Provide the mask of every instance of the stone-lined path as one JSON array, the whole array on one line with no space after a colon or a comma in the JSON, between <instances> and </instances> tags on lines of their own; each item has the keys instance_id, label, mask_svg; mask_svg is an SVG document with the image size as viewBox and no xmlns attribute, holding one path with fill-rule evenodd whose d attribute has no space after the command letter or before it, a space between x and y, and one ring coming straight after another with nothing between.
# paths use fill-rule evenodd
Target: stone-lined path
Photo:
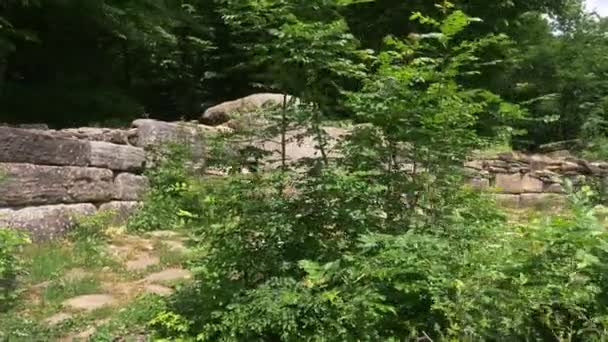
<instances>
[{"instance_id":1,"label":"stone-lined path","mask_svg":"<svg viewBox=\"0 0 608 342\"><path fill-rule=\"evenodd\" d=\"M183 255L185 259L188 249L183 244L184 239L180 234L170 231L159 231L149 233L144 236L138 236L119 233L112 237L109 244L105 248L107 254L117 261L119 271L104 268L100 273L92 274L83 269L74 269L67 272L61 277L61 281L71 281L93 277L97 279L103 279L98 293L91 293L68 298L62 302L60 311L43 320L49 326L56 326L76 317L77 315L91 313L101 309L119 310L141 294L151 294L161 296L168 296L173 293L175 285L191 278L191 272L182 268L179 264L163 262L164 253L173 253L170 260L176 260L175 254ZM59 341L85 341L95 333L97 327L105 323L106 319L94 321L88 326L70 334ZM31 288L38 291L48 285L47 281Z\"/></svg>"}]
</instances>

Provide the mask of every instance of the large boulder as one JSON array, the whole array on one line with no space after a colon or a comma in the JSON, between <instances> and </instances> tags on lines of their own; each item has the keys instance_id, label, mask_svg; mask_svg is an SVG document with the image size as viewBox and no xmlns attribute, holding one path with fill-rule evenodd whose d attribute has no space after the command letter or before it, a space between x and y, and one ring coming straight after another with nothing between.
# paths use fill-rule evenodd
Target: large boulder
<instances>
[{"instance_id":1,"label":"large boulder","mask_svg":"<svg viewBox=\"0 0 608 342\"><path fill-rule=\"evenodd\" d=\"M175 123L165 122L149 119L134 120L133 125L137 130L137 138L135 142L136 146L144 148L147 152L147 158L148 166L152 166L157 162L160 152L166 152L166 145L171 143L189 147L192 159L191 162L194 169L199 169L204 165L205 149L204 141L205 137L223 132L230 129L223 127L214 127L191 123L181 122ZM163 153L160 153L161 158Z\"/></svg>"},{"instance_id":2,"label":"large boulder","mask_svg":"<svg viewBox=\"0 0 608 342\"><path fill-rule=\"evenodd\" d=\"M308 159L319 158L321 157L317 142L314 136L308 135L302 130L289 133L285 136L287 141L285 148L286 160L287 164L294 164ZM253 146L269 153L269 156L265 160L267 166L271 169L280 166L281 160L281 137L252 143ZM336 145L339 140L349 134L349 129L333 127L323 127L325 134L327 144L325 148L325 152L329 158L339 157L339 153L336 150Z\"/></svg>"},{"instance_id":3,"label":"large boulder","mask_svg":"<svg viewBox=\"0 0 608 342\"><path fill-rule=\"evenodd\" d=\"M59 237L75 223L80 217L96 213L96 208L93 204L85 203L86 204L59 205L55 205L31 207L15 210L11 209L0 209L0 227L20 229L30 232L33 240L38 241L48 240Z\"/></svg>"},{"instance_id":4,"label":"large boulder","mask_svg":"<svg viewBox=\"0 0 608 342\"><path fill-rule=\"evenodd\" d=\"M214 126L223 124L228 122L233 118L233 114L245 114L254 112L266 106L279 105L283 103L285 95L276 93L257 93L236 100L224 102L215 106L208 108L202 115L200 119L201 123ZM292 98L291 96L287 95L287 102L291 102Z\"/></svg>"},{"instance_id":5,"label":"large boulder","mask_svg":"<svg viewBox=\"0 0 608 342\"><path fill-rule=\"evenodd\" d=\"M105 142L95 141L90 141L91 149L91 166L112 169L110 170L127 171L141 171L144 167L146 156L143 148L133 147L134 146L119 145Z\"/></svg>"},{"instance_id":6,"label":"large boulder","mask_svg":"<svg viewBox=\"0 0 608 342\"><path fill-rule=\"evenodd\" d=\"M88 142L65 138L55 136L47 131L33 130L5 127L0 127L0 162L25 163L48 165L87 166L90 160L91 148Z\"/></svg>"},{"instance_id":7,"label":"large boulder","mask_svg":"<svg viewBox=\"0 0 608 342\"><path fill-rule=\"evenodd\" d=\"M141 200L143 196L149 187L149 182L147 178L143 176L140 176L128 173L122 173L115 177L114 184L114 199L122 201L134 201Z\"/></svg>"},{"instance_id":8,"label":"large boulder","mask_svg":"<svg viewBox=\"0 0 608 342\"><path fill-rule=\"evenodd\" d=\"M0 174L4 174L0 189L0 207L13 207L34 205L78 203L90 202L95 203L106 202L112 199L114 191L113 174L110 170L97 168L68 166L62 167L15 163L0 163Z\"/></svg>"},{"instance_id":9,"label":"large boulder","mask_svg":"<svg viewBox=\"0 0 608 342\"><path fill-rule=\"evenodd\" d=\"M150 119L138 119L133 122L132 126L137 129L136 138L134 142L137 147L148 148L168 143L178 143L199 144L207 134L213 134L226 131L226 127L213 127L187 122L166 122Z\"/></svg>"}]
</instances>

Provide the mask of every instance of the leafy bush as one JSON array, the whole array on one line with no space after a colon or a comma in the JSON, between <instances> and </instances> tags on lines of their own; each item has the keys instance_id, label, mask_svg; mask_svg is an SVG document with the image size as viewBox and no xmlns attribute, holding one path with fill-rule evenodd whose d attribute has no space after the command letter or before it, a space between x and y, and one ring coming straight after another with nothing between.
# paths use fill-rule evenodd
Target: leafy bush
<instances>
[{"instance_id":1,"label":"leafy bush","mask_svg":"<svg viewBox=\"0 0 608 342\"><path fill-rule=\"evenodd\" d=\"M144 204L140 210L129 219L128 228L133 230L142 231L173 229L181 225L180 211L187 209L190 202L195 200L190 197L196 195L191 186L191 174L188 168L192 153L191 146L184 144L169 144L158 149L155 166L146 172L150 183L150 190L144 199Z\"/></svg>"},{"instance_id":2,"label":"leafy bush","mask_svg":"<svg viewBox=\"0 0 608 342\"><path fill-rule=\"evenodd\" d=\"M608 253L608 235L594 217L593 194L588 186L572 196L572 213L519 226L510 224L487 196L462 188L462 164L466 157L489 142L475 133L478 119L489 112L502 118L520 117L522 111L487 91L462 88L454 79L474 73L475 51L501 42L504 37L490 37L472 42L456 40L456 36L473 20L457 10L440 22L416 13L414 17L440 31L410 42L388 39L388 48L373 59L378 72L369 75L360 92L349 94L352 107L365 125L359 125L341 144L342 157L335 161L324 158L313 166L261 174L236 175L220 181L196 185L197 201L188 196L188 224L197 249L192 265L196 282L172 298L169 308L153 320L153 326L161 337L204 340L243 341L514 340L600 340L607 335L605 269Z\"/></svg>"},{"instance_id":3,"label":"leafy bush","mask_svg":"<svg viewBox=\"0 0 608 342\"><path fill-rule=\"evenodd\" d=\"M22 247L30 242L24 233L14 230L0 228L0 312L9 308L12 303L16 298L16 284L17 276L23 271L22 266L22 261L20 260L19 253Z\"/></svg>"}]
</instances>

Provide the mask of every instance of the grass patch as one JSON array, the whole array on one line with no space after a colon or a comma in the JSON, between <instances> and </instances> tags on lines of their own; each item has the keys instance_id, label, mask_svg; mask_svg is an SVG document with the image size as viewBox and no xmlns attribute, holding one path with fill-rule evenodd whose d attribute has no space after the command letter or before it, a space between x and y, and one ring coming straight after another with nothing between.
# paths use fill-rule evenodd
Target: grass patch
<instances>
[{"instance_id":1,"label":"grass patch","mask_svg":"<svg viewBox=\"0 0 608 342\"><path fill-rule=\"evenodd\" d=\"M57 242L31 245L26 248L24 252L24 259L29 261L27 266L28 274L25 281L30 284L35 284L46 281L59 278L66 270L79 267L90 269L99 269L106 266L115 267L118 262L114 260L106 254L102 244L92 241L78 241L73 243L65 242Z\"/></svg>"},{"instance_id":2,"label":"grass patch","mask_svg":"<svg viewBox=\"0 0 608 342\"><path fill-rule=\"evenodd\" d=\"M72 251L64 245L55 243L45 243L43 244L31 245L26 248L24 252L24 258L29 261L28 270L28 279L30 283L34 284L49 280L61 275L64 271L70 267L73 262L72 259Z\"/></svg>"},{"instance_id":3,"label":"grass patch","mask_svg":"<svg viewBox=\"0 0 608 342\"><path fill-rule=\"evenodd\" d=\"M100 281L94 277L87 276L80 279L75 279L61 280L53 282L44 290L42 298L45 303L49 303L51 304L58 303L69 298L81 295L92 294L99 292L101 285Z\"/></svg>"},{"instance_id":4,"label":"grass patch","mask_svg":"<svg viewBox=\"0 0 608 342\"><path fill-rule=\"evenodd\" d=\"M506 143L501 143L492 145L482 150L476 151L473 154L473 158L480 159L486 159L495 158L499 153L512 152L513 150L509 144L505 142Z\"/></svg>"}]
</instances>

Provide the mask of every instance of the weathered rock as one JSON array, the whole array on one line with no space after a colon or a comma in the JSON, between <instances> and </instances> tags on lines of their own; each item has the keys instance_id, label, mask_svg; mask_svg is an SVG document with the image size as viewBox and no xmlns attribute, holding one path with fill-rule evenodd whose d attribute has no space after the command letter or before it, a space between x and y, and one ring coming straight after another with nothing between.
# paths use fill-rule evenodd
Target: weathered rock
<instances>
[{"instance_id":1,"label":"weathered rock","mask_svg":"<svg viewBox=\"0 0 608 342\"><path fill-rule=\"evenodd\" d=\"M511 151L512 152L506 152L498 153L497 156L498 160L506 161L507 162L511 162L521 160L521 156L519 153Z\"/></svg>"},{"instance_id":2,"label":"weathered rock","mask_svg":"<svg viewBox=\"0 0 608 342\"><path fill-rule=\"evenodd\" d=\"M156 231L152 231L147 233L146 235L154 238L163 239L178 239L180 238L180 234L174 231L168 230L158 230Z\"/></svg>"},{"instance_id":3,"label":"weathered rock","mask_svg":"<svg viewBox=\"0 0 608 342\"><path fill-rule=\"evenodd\" d=\"M126 262L126 269L129 271L141 271L151 266L159 265L160 261L158 256L151 255L147 253L142 253L137 255L135 259L130 260Z\"/></svg>"},{"instance_id":4,"label":"weathered rock","mask_svg":"<svg viewBox=\"0 0 608 342\"><path fill-rule=\"evenodd\" d=\"M320 158L320 153L315 138L311 136L307 136L299 137L304 132L291 132L287 134L286 155L286 161L290 164L311 158ZM281 162L281 147L280 138L278 137L269 141L257 142L252 145L272 154L264 160L269 168L276 168ZM334 127L322 127L327 136L326 154L330 158L334 158L339 156L334 147L339 139L350 133L347 129Z\"/></svg>"},{"instance_id":5,"label":"weathered rock","mask_svg":"<svg viewBox=\"0 0 608 342\"><path fill-rule=\"evenodd\" d=\"M94 202L92 203L106 202L112 199L114 190L113 175L110 170L97 168L64 166L45 166L29 164L5 163L0 163L0 172L6 175L0 187L0 207L14 207L30 205L59 204Z\"/></svg>"},{"instance_id":6,"label":"weathered rock","mask_svg":"<svg viewBox=\"0 0 608 342\"><path fill-rule=\"evenodd\" d=\"M562 158L569 158L573 157L569 150L558 150L556 151L555 151L547 153L547 156L551 158L557 159Z\"/></svg>"},{"instance_id":7,"label":"weathered rock","mask_svg":"<svg viewBox=\"0 0 608 342\"><path fill-rule=\"evenodd\" d=\"M90 158L90 146L87 142L71 139L56 137L46 131L21 129L5 127L0 127L0 162L27 163L49 165L84 166L88 165Z\"/></svg>"},{"instance_id":8,"label":"weathered rock","mask_svg":"<svg viewBox=\"0 0 608 342\"><path fill-rule=\"evenodd\" d=\"M485 178L474 178L470 180L470 184L472 188L480 190L484 190L489 188L490 187L490 183L489 179Z\"/></svg>"},{"instance_id":9,"label":"weathered rock","mask_svg":"<svg viewBox=\"0 0 608 342\"><path fill-rule=\"evenodd\" d=\"M512 194L517 194L521 193L523 188L522 181L522 177L520 173L512 174L507 174L501 173L496 175L495 187L498 188L501 193Z\"/></svg>"},{"instance_id":10,"label":"weathered rock","mask_svg":"<svg viewBox=\"0 0 608 342\"><path fill-rule=\"evenodd\" d=\"M520 205L520 195L506 194L495 194L495 199L497 204L504 207L511 208L518 208Z\"/></svg>"},{"instance_id":11,"label":"weathered rock","mask_svg":"<svg viewBox=\"0 0 608 342\"><path fill-rule=\"evenodd\" d=\"M284 95L275 93L256 93L236 100L224 102L208 109L201 115L200 122L204 124L216 126L230 121L233 115L239 113L241 114L254 112L266 106L279 105L283 103L284 99ZM288 95L286 100L288 103L292 101L292 97Z\"/></svg>"},{"instance_id":12,"label":"weathered rock","mask_svg":"<svg viewBox=\"0 0 608 342\"><path fill-rule=\"evenodd\" d=\"M584 172L585 168L577 163L572 162L568 161L564 161L560 166L560 171L565 172Z\"/></svg>"},{"instance_id":13,"label":"weathered rock","mask_svg":"<svg viewBox=\"0 0 608 342\"><path fill-rule=\"evenodd\" d=\"M94 294L92 295L85 295L72 298L63 302L63 306L76 310L92 311L103 307L113 305L117 303L113 296L106 294Z\"/></svg>"},{"instance_id":14,"label":"weathered rock","mask_svg":"<svg viewBox=\"0 0 608 342\"><path fill-rule=\"evenodd\" d=\"M123 201L134 201L141 200L149 187L149 181L145 176L141 176L128 173L120 173L114 180L114 194L113 199Z\"/></svg>"},{"instance_id":15,"label":"weathered rock","mask_svg":"<svg viewBox=\"0 0 608 342\"><path fill-rule=\"evenodd\" d=\"M144 290L146 293L153 294L164 297L167 296L171 295L173 293L173 289L160 285L152 284L148 284L144 286Z\"/></svg>"},{"instance_id":16,"label":"weathered rock","mask_svg":"<svg viewBox=\"0 0 608 342\"><path fill-rule=\"evenodd\" d=\"M192 274L188 271L183 269L179 269L175 268L176 269L168 269L155 273L149 275L142 280L142 282L147 283L164 283L187 279L191 278Z\"/></svg>"},{"instance_id":17,"label":"weathered rock","mask_svg":"<svg viewBox=\"0 0 608 342\"><path fill-rule=\"evenodd\" d=\"M37 241L48 240L60 236L74 224L76 219L82 216L95 214L96 210L95 206L91 204L74 204L72 205L56 205L33 207L29 207L17 210L7 209L0 209L0 226L25 230L30 232L33 240Z\"/></svg>"},{"instance_id":18,"label":"weathered rock","mask_svg":"<svg viewBox=\"0 0 608 342\"><path fill-rule=\"evenodd\" d=\"M119 145L105 142L91 141L91 154L90 165L96 167L107 168L112 170L125 171L141 171L144 167L146 157L143 148L139 148L131 146Z\"/></svg>"},{"instance_id":19,"label":"weathered rock","mask_svg":"<svg viewBox=\"0 0 608 342\"><path fill-rule=\"evenodd\" d=\"M525 174L522 178L521 182L522 192L529 193L539 193L543 192L544 188L544 182L537 178L533 177L529 174Z\"/></svg>"},{"instance_id":20,"label":"weathered rock","mask_svg":"<svg viewBox=\"0 0 608 342\"><path fill-rule=\"evenodd\" d=\"M80 128L73 128L52 132L53 135L91 141L99 141L117 144L126 145L130 144L130 140L137 134L137 129L115 129L91 127L84 127Z\"/></svg>"},{"instance_id":21,"label":"weathered rock","mask_svg":"<svg viewBox=\"0 0 608 342\"><path fill-rule=\"evenodd\" d=\"M561 194L565 193L564 189L562 185L558 183L545 183L545 188L544 186L543 192L548 193L552 193Z\"/></svg>"},{"instance_id":22,"label":"weathered rock","mask_svg":"<svg viewBox=\"0 0 608 342\"><path fill-rule=\"evenodd\" d=\"M45 318L45 323L51 326L54 326L64 322L72 318L73 316L72 314L60 312L46 319Z\"/></svg>"},{"instance_id":23,"label":"weathered rock","mask_svg":"<svg viewBox=\"0 0 608 342\"><path fill-rule=\"evenodd\" d=\"M467 169L468 168L476 170L483 170L484 168L484 161L480 160L469 160L471 161L466 161L464 165Z\"/></svg>"},{"instance_id":24,"label":"weathered rock","mask_svg":"<svg viewBox=\"0 0 608 342\"><path fill-rule=\"evenodd\" d=\"M520 207L529 208L540 208L547 209L564 205L566 201L566 197L562 195L556 194L542 193L537 194L521 194Z\"/></svg>"},{"instance_id":25,"label":"weathered rock","mask_svg":"<svg viewBox=\"0 0 608 342\"><path fill-rule=\"evenodd\" d=\"M100 206L99 211L110 211L114 213L114 217L112 221L113 224L120 225L126 223L129 217L138 210L142 206L141 202L131 201L115 201L107 203Z\"/></svg>"},{"instance_id":26,"label":"weathered rock","mask_svg":"<svg viewBox=\"0 0 608 342\"><path fill-rule=\"evenodd\" d=\"M190 123L182 122L173 123L160 121L149 119L137 119L132 124L137 130L136 146L146 148L153 146L157 146L168 143L185 143L191 145L201 144L203 139L206 134L211 134L229 131L227 127L214 127Z\"/></svg>"}]
</instances>

